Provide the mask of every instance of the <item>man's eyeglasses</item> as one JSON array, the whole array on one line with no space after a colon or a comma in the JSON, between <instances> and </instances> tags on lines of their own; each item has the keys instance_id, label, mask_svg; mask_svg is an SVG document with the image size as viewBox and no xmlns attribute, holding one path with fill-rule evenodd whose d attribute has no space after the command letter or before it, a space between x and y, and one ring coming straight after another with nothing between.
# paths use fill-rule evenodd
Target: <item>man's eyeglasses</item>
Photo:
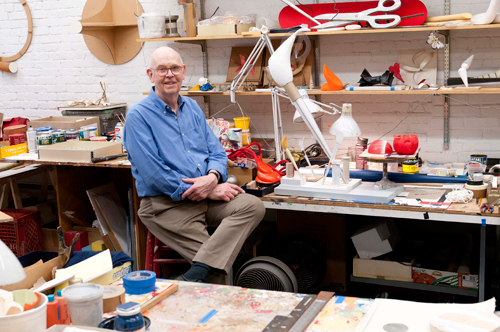
<instances>
[{"instance_id":1,"label":"man's eyeglasses","mask_svg":"<svg viewBox=\"0 0 500 332\"><path fill-rule=\"evenodd\" d=\"M182 66L174 66L169 68L165 67L160 67L156 69L155 70L159 76L166 76L169 70L170 70L173 75L177 75L181 73L183 68Z\"/></svg>"}]
</instances>

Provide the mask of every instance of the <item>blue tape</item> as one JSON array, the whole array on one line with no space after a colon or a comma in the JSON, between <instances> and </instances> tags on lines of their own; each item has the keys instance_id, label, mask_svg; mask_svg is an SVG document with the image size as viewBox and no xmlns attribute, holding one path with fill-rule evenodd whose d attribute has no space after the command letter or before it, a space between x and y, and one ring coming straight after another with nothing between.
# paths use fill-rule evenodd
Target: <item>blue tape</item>
<instances>
[{"instance_id":1,"label":"blue tape","mask_svg":"<svg viewBox=\"0 0 500 332\"><path fill-rule=\"evenodd\" d=\"M138 271L132 272L127 274L123 279L123 285L127 294L137 295L144 294L154 291L156 287L155 285L156 281L156 274L151 271Z\"/></svg>"},{"instance_id":2,"label":"blue tape","mask_svg":"<svg viewBox=\"0 0 500 332\"><path fill-rule=\"evenodd\" d=\"M200 323L204 323L206 322L215 315L218 311L214 309L212 310L206 315L201 319L199 321Z\"/></svg>"},{"instance_id":3,"label":"blue tape","mask_svg":"<svg viewBox=\"0 0 500 332\"><path fill-rule=\"evenodd\" d=\"M486 226L486 219L482 219L482 226Z\"/></svg>"},{"instance_id":4,"label":"blue tape","mask_svg":"<svg viewBox=\"0 0 500 332\"><path fill-rule=\"evenodd\" d=\"M343 302L345 298L345 296L339 296L337 297L336 298L335 303L340 304L338 303L343 303Z\"/></svg>"}]
</instances>

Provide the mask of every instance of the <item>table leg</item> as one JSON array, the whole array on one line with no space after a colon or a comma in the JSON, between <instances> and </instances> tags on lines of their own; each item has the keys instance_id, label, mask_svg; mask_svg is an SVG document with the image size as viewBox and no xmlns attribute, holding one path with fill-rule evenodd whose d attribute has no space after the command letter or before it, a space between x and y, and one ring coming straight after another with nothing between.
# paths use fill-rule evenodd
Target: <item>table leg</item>
<instances>
[{"instance_id":1,"label":"table leg","mask_svg":"<svg viewBox=\"0 0 500 332\"><path fill-rule=\"evenodd\" d=\"M485 293L485 272L486 268L485 267L486 245L486 224L484 224L479 227L481 227L480 232L480 254L479 277L479 302L484 301Z\"/></svg>"},{"instance_id":2,"label":"table leg","mask_svg":"<svg viewBox=\"0 0 500 332\"><path fill-rule=\"evenodd\" d=\"M14 205L16 209L22 209L23 207L21 199L21 197L18 185L17 179L13 178L9 178L9 182L10 188L11 189L14 202Z\"/></svg>"}]
</instances>

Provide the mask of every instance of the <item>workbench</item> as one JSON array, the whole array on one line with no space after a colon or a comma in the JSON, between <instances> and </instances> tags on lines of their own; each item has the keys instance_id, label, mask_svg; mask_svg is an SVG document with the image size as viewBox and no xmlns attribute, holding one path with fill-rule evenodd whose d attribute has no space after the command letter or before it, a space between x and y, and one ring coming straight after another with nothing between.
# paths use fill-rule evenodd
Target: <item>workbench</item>
<instances>
[{"instance_id":1,"label":"workbench","mask_svg":"<svg viewBox=\"0 0 500 332\"><path fill-rule=\"evenodd\" d=\"M479 213L459 211L453 211L446 209L440 209L428 207L420 207L404 206L388 204L373 204L310 198L281 196L272 194L262 197L266 209L270 209L327 213L376 217L383 217L398 218L418 220L428 220L459 223L473 224L480 228L480 252L479 275L479 284L478 297L479 301L483 301L485 293L486 233L486 225L500 226L500 214L496 208L496 213ZM351 281L358 281L382 285L410 288L420 290L435 291L437 286L415 283L401 282L379 279L359 278L351 277ZM441 287L439 291L445 293L474 295L474 294L463 290Z\"/></svg>"},{"instance_id":2,"label":"workbench","mask_svg":"<svg viewBox=\"0 0 500 332\"><path fill-rule=\"evenodd\" d=\"M132 202L134 214L135 239L137 246L135 259L139 267L143 266L145 250L147 230L139 219L136 213L139 207L140 199L137 195L129 164L124 164L124 158L98 163L51 162L36 160L25 160L19 161L26 164L40 164L51 165L54 174L58 208L58 214L61 226L66 230L70 229L73 223L62 211L74 211L87 220L92 220L96 218L85 191L112 181L116 186L124 206L129 206L127 195L128 190L132 188L134 193ZM485 293L486 225L500 226L500 214L497 207L494 213L481 213L426 207L417 207L388 204L379 204L361 203L299 197L288 197L271 194L261 198L267 209L315 212L376 217L384 217L472 224L480 228L479 292L440 287L439 292L458 295L477 296L478 300L483 302ZM358 280L367 278L359 278L351 277L351 281L365 282L382 285L410 288L430 291L435 290L435 286L417 283L399 282L380 279Z\"/></svg>"}]
</instances>

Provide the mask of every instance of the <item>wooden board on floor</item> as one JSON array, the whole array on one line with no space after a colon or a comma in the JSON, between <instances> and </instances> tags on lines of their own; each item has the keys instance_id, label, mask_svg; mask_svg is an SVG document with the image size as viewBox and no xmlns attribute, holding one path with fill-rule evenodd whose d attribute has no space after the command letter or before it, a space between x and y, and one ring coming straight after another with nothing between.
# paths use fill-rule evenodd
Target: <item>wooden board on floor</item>
<instances>
[{"instance_id":1,"label":"wooden board on floor","mask_svg":"<svg viewBox=\"0 0 500 332\"><path fill-rule=\"evenodd\" d=\"M119 243L121 248L127 251L128 247L127 236L126 217L122 216L125 212L122 207L117 205L110 193L107 194L99 195L94 198L106 223L116 238Z\"/></svg>"}]
</instances>

